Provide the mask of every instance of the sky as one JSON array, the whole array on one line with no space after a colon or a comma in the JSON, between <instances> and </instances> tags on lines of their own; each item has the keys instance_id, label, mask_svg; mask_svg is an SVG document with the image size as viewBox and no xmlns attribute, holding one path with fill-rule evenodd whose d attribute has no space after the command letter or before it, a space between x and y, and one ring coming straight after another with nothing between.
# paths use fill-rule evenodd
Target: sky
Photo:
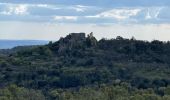
<instances>
[{"instance_id":1,"label":"sky","mask_svg":"<svg viewBox=\"0 0 170 100\"><path fill-rule=\"evenodd\" d=\"M57 40L61 37L63 37L70 33L75 32L83 32L88 33L93 32L95 37L98 39L105 38L114 38L117 36L121 36L127 38L131 38L133 35L136 39L145 40L161 40L166 41L170 40L170 0L0 0L0 39L25 40Z\"/></svg>"}]
</instances>

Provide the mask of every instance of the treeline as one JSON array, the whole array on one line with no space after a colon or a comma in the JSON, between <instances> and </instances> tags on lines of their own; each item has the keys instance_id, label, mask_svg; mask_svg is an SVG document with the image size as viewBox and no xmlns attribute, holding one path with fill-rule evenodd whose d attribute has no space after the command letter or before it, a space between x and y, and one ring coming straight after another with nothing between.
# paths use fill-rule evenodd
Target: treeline
<instances>
[{"instance_id":1,"label":"treeline","mask_svg":"<svg viewBox=\"0 0 170 100\"><path fill-rule=\"evenodd\" d=\"M11 85L7 87L3 88L0 89L0 100L47 100L45 99L54 100L169 100L170 98L170 86L165 87L161 87L160 86L159 91L165 94L162 96L157 94L152 88L144 89L140 89L133 87L127 83L123 82L124 83L117 83L115 80L115 83L111 84L99 84L101 85L96 84L94 85L76 88L64 89L59 88L55 89L50 89L52 90L47 91L49 97L48 98L43 95L41 91L38 90L28 89L22 87L18 87L15 85Z\"/></svg>"},{"instance_id":2,"label":"treeline","mask_svg":"<svg viewBox=\"0 0 170 100\"><path fill-rule=\"evenodd\" d=\"M22 87L18 87L15 85L9 85L8 87L4 87L0 89L0 100L45 100L45 96L43 95L41 91L31 89L27 89Z\"/></svg>"},{"instance_id":3,"label":"treeline","mask_svg":"<svg viewBox=\"0 0 170 100\"><path fill-rule=\"evenodd\" d=\"M98 86L88 87L82 87L78 89L80 90L67 90L64 92L63 92L60 90L54 90L50 93L53 93L51 94L53 98L61 100L169 100L170 98L170 91L169 93L170 88L169 86L167 87L161 87L158 89L166 95L162 96L158 95L151 89L153 88L145 89L139 89L131 87L129 84L125 83L122 83L118 85L110 85L102 84Z\"/></svg>"}]
</instances>

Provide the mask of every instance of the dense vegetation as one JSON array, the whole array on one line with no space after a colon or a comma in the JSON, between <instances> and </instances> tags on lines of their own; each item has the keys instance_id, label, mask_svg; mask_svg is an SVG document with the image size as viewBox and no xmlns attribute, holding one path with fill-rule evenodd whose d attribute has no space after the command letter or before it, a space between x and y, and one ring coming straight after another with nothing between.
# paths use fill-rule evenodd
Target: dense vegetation
<instances>
[{"instance_id":1,"label":"dense vegetation","mask_svg":"<svg viewBox=\"0 0 170 100\"><path fill-rule=\"evenodd\" d=\"M73 33L55 42L49 42L49 44L41 46L18 47L8 50L0 50L0 100L45 100L170 100L170 77L169 79L170 71L170 42L165 42L154 40L152 42L135 40L134 38L128 39L123 38L119 36L114 39L102 39L98 41L93 36L91 32L86 38L84 33Z\"/></svg>"}]
</instances>

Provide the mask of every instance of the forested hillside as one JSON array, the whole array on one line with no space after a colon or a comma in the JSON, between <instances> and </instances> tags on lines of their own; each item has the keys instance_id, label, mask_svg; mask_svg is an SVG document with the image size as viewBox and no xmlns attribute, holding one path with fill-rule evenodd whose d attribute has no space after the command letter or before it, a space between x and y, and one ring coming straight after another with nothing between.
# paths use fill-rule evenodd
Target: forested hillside
<instances>
[{"instance_id":1,"label":"forested hillside","mask_svg":"<svg viewBox=\"0 0 170 100\"><path fill-rule=\"evenodd\" d=\"M105 39L97 40L91 32L87 37L85 33L72 33L67 36L55 42L50 42L46 45L40 46L18 47L8 50L0 50L0 100L170 100L170 42L165 42L154 40L150 42L146 41L136 40L135 38L127 39L119 36L115 38L111 39Z\"/></svg>"}]
</instances>

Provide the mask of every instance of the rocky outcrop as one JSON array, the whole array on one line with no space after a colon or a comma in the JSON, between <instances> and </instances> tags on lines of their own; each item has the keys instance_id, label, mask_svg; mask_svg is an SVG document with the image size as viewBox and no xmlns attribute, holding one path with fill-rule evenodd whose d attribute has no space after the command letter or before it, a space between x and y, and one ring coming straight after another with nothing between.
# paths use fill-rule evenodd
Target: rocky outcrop
<instances>
[{"instance_id":1,"label":"rocky outcrop","mask_svg":"<svg viewBox=\"0 0 170 100\"><path fill-rule=\"evenodd\" d=\"M78 48L76 49L81 49L83 46L84 48L84 46L86 39L85 33L70 33L70 34L65 37L66 38L61 38L59 41L59 47L58 52L60 53L65 52L69 50L75 49Z\"/></svg>"},{"instance_id":2,"label":"rocky outcrop","mask_svg":"<svg viewBox=\"0 0 170 100\"><path fill-rule=\"evenodd\" d=\"M96 46L97 45L97 41L95 37L93 36L93 32L89 33L91 34L88 34L86 41L88 47Z\"/></svg>"},{"instance_id":3,"label":"rocky outcrop","mask_svg":"<svg viewBox=\"0 0 170 100\"><path fill-rule=\"evenodd\" d=\"M81 50L87 48L92 47L97 45L97 41L95 37L94 38L93 33L88 34L86 38L86 34L84 33L71 33L64 38L60 38L60 40L56 43L54 43L53 47L57 47L57 49L53 49L53 50L57 50L59 54L62 54L68 52L72 50Z\"/></svg>"}]
</instances>

